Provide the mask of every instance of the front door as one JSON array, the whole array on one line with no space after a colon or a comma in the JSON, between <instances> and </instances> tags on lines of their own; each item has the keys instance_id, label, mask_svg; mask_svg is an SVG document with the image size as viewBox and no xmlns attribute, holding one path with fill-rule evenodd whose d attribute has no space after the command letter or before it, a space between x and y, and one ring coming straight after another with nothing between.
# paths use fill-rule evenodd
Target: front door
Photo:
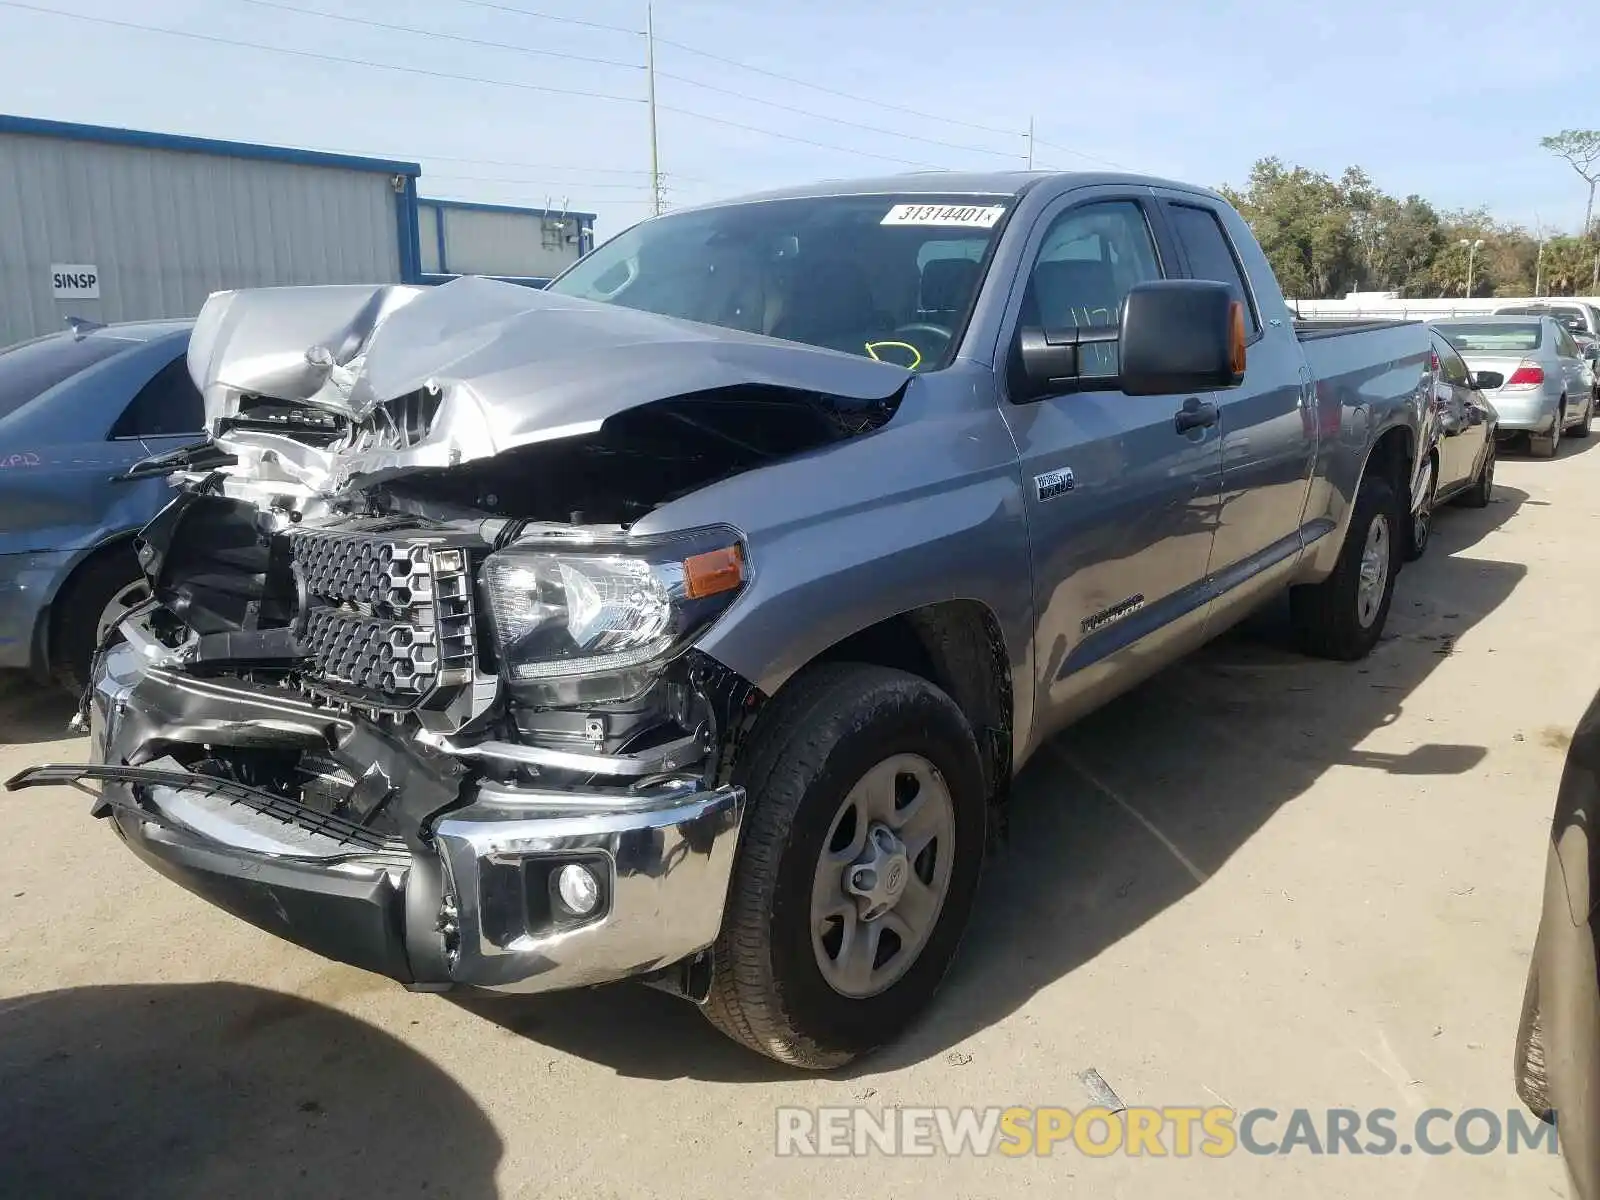
<instances>
[{"instance_id":1,"label":"front door","mask_svg":"<svg viewBox=\"0 0 1600 1200\"><path fill-rule=\"evenodd\" d=\"M1181 432L1175 419L1188 396L1129 396L1117 390L1079 390L1004 406L1021 457L1034 575L1038 717L1042 736L1060 727L1136 677L1152 671L1199 642L1205 619L1205 576L1216 525L1221 459L1217 429L1207 425ZM1013 298L1006 342L1014 361L1019 330L1026 327L1054 330L1118 324L1123 299L1132 285L1170 275L1171 251L1149 190L1088 189L1071 194L1045 213L1030 236L1027 285ZM1081 368L1084 375L1116 376L1116 345L1086 346Z\"/></svg>"}]
</instances>

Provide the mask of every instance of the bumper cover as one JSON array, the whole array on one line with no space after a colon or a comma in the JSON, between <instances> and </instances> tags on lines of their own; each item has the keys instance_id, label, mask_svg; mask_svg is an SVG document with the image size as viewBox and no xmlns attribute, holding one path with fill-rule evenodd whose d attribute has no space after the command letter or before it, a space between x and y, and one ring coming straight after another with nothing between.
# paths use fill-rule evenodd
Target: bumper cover
<instances>
[{"instance_id":1,"label":"bumper cover","mask_svg":"<svg viewBox=\"0 0 1600 1200\"><path fill-rule=\"evenodd\" d=\"M103 655L92 690L91 729L96 764L30 768L9 781L7 788L98 782L95 807L139 857L184 887L250 923L327 957L421 988L471 987L514 992L557 990L645 975L686 959L712 944L719 930L744 807L744 792L735 786L705 791L682 778L627 792L538 791L466 780L454 806L415 839L388 838L258 789L189 773L171 758L150 759L151 746L186 740L259 745L262 707L281 703L243 687L191 680L153 667L125 644ZM579 861L599 879L601 902L588 919L558 918L549 895L554 870ZM278 737L319 736L312 717L291 707L278 714ZM211 719L173 720L198 695ZM162 726L153 729L146 713L163 713Z\"/></svg>"}]
</instances>

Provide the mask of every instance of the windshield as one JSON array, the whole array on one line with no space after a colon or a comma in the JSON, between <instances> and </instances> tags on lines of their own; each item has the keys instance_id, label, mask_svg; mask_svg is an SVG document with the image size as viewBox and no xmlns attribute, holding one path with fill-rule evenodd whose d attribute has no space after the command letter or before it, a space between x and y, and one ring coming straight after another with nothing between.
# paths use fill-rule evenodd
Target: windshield
<instances>
[{"instance_id":1,"label":"windshield","mask_svg":"<svg viewBox=\"0 0 1600 1200\"><path fill-rule=\"evenodd\" d=\"M642 223L594 251L549 286L550 291L847 352L919 370L942 368L953 356L1009 202L1006 196L873 195L817 197L731 205L668 216Z\"/></svg>"},{"instance_id":2,"label":"windshield","mask_svg":"<svg viewBox=\"0 0 1600 1200\"><path fill-rule=\"evenodd\" d=\"M1519 352L1537 349L1542 345L1542 325L1530 322L1483 322L1481 323L1441 325L1437 327L1446 340L1461 353Z\"/></svg>"},{"instance_id":3,"label":"windshield","mask_svg":"<svg viewBox=\"0 0 1600 1200\"><path fill-rule=\"evenodd\" d=\"M130 347L129 341L106 337L77 337L70 333L59 333L19 343L0 351L0 417L5 417L75 374Z\"/></svg>"}]
</instances>

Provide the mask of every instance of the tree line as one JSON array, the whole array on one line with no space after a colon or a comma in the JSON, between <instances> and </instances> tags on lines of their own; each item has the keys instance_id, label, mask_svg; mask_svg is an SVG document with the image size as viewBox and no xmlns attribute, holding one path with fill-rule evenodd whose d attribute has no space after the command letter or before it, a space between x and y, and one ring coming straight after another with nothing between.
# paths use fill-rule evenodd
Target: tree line
<instances>
[{"instance_id":1,"label":"tree line","mask_svg":"<svg viewBox=\"0 0 1600 1200\"><path fill-rule=\"evenodd\" d=\"M1243 189L1220 188L1251 225L1288 297L1302 299L1338 298L1351 291L1395 291L1407 298L1449 298L1498 296L1600 294L1600 225L1593 221L1594 186L1600 175L1600 131L1567 131L1541 140L1544 147L1569 162L1588 186L1589 203L1584 230L1577 234L1551 234L1495 219L1486 209L1441 210L1417 194L1401 199L1383 192L1360 167L1349 167L1337 178L1267 157L1256 162Z\"/></svg>"}]
</instances>

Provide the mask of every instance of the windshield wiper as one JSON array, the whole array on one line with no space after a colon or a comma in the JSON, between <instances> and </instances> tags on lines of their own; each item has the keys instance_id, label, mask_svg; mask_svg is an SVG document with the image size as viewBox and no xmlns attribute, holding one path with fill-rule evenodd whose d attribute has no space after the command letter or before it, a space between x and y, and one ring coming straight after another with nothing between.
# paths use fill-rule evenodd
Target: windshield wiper
<instances>
[{"instance_id":1,"label":"windshield wiper","mask_svg":"<svg viewBox=\"0 0 1600 1200\"><path fill-rule=\"evenodd\" d=\"M164 476L181 469L206 470L237 464L237 457L219 448L209 439L142 460L120 474L112 476L113 482L128 481L158 476Z\"/></svg>"}]
</instances>

